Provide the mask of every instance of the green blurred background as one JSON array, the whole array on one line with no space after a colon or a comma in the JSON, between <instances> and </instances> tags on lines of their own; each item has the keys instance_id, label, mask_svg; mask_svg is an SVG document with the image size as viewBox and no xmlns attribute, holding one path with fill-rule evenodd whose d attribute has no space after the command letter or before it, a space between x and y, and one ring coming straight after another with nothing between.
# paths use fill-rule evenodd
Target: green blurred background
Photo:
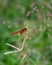
<instances>
[{"instance_id":1,"label":"green blurred background","mask_svg":"<svg viewBox=\"0 0 52 65\"><path fill-rule=\"evenodd\" d=\"M52 65L52 0L0 0L0 65ZM29 38L30 39L26 40L24 51L23 49L22 51L18 53L14 53L6 55L3 54L6 52L15 50L11 47L6 45L6 43L8 43L21 48L22 43L24 38L24 35L19 36L17 35L9 36L10 32L11 33L19 30L24 27L27 27L29 32L28 33ZM24 59L23 61L22 58L25 54L27 55Z\"/></svg>"}]
</instances>

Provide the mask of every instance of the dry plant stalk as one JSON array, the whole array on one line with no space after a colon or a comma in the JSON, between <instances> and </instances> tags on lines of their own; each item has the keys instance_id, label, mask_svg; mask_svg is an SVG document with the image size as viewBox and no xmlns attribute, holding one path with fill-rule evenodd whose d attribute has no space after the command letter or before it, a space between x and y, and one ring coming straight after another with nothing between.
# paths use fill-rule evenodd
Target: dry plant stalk
<instances>
[{"instance_id":1,"label":"dry plant stalk","mask_svg":"<svg viewBox=\"0 0 52 65\"><path fill-rule=\"evenodd\" d=\"M26 35L23 41L22 46L23 47L19 48L10 44L7 43L6 45L7 45L15 49L17 50L6 52L3 54L5 55L18 52L22 51L24 47L27 37L27 35Z\"/></svg>"},{"instance_id":2,"label":"dry plant stalk","mask_svg":"<svg viewBox=\"0 0 52 65\"><path fill-rule=\"evenodd\" d=\"M28 38L28 34L27 36L26 34L22 44L22 47L20 48L17 47L7 43L5 44L7 45L15 49L17 50L5 52L4 55L7 55L13 53L20 52L24 49L25 43ZM37 64L26 54L22 57L21 61L22 59L23 61L26 57L27 56L31 62L35 65Z\"/></svg>"}]
</instances>

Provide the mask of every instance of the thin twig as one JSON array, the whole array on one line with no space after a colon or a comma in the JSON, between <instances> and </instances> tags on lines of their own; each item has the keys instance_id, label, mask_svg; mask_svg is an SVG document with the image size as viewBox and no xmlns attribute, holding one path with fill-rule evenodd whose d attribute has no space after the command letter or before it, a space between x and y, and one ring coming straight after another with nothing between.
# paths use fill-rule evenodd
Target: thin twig
<instances>
[{"instance_id":1,"label":"thin twig","mask_svg":"<svg viewBox=\"0 0 52 65\"><path fill-rule=\"evenodd\" d=\"M25 54L22 58L23 61L27 55Z\"/></svg>"},{"instance_id":2,"label":"thin twig","mask_svg":"<svg viewBox=\"0 0 52 65\"><path fill-rule=\"evenodd\" d=\"M17 50L20 50L20 48L18 48L15 46L8 43L5 44Z\"/></svg>"},{"instance_id":3,"label":"thin twig","mask_svg":"<svg viewBox=\"0 0 52 65\"><path fill-rule=\"evenodd\" d=\"M13 53L20 52L22 50L20 49L21 50L10 51L3 54L5 55Z\"/></svg>"},{"instance_id":4,"label":"thin twig","mask_svg":"<svg viewBox=\"0 0 52 65\"><path fill-rule=\"evenodd\" d=\"M7 43L7 45L12 47L16 49L18 50L12 51L10 51L3 54L5 55L18 52L22 51L24 47L26 39L27 39L27 37L26 35L23 41L23 43L21 48L22 49L18 48L17 47Z\"/></svg>"},{"instance_id":5,"label":"thin twig","mask_svg":"<svg viewBox=\"0 0 52 65\"><path fill-rule=\"evenodd\" d=\"M27 38L27 37L26 35L23 41L21 49L23 50L24 46L25 46L25 42Z\"/></svg>"}]
</instances>

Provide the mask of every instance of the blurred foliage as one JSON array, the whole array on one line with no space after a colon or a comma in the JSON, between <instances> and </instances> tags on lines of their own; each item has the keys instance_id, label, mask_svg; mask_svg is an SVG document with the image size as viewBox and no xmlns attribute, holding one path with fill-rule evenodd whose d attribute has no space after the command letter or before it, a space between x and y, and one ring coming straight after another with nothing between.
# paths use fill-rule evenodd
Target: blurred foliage
<instances>
[{"instance_id":1,"label":"blurred foliage","mask_svg":"<svg viewBox=\"0 0 52 65\"><path fill-rule=\"evenodd\" d=\"M0 65L52 65L52 0L0 0ZM27 27L28 29L28 33L29 39L26 40L25 46L24 50L18 53L8 54L9 55L4 55L5 52L15 50L9 46L6 45L6 43L8 43L21 48L22 43L24 38L24 35L19 36L17 35L9 36L9 34L15 31L17 31L21 29L22 28L24 27ZM22 58L24 54L28 54L27 55L24 59L23 61Z\"/></svg>"}]
</instances>

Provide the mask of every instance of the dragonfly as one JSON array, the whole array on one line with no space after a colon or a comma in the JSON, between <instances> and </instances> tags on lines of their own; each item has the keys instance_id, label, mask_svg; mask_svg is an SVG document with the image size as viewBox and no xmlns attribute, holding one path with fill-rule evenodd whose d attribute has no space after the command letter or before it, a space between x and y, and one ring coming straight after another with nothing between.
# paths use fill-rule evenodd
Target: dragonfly
<instances>
[{"instance_id":1,"label":"dragonfly","mask_svg":"<svg viewBox=\"0 0 52 65\"><path fill-rule=\"evenodd\" d=\"M12 32L10 35L10 36L16 34L20 34L20 35L24 34L27 30L27 28L25 27L15 32Z\"/></svg>"}]
</instances>

